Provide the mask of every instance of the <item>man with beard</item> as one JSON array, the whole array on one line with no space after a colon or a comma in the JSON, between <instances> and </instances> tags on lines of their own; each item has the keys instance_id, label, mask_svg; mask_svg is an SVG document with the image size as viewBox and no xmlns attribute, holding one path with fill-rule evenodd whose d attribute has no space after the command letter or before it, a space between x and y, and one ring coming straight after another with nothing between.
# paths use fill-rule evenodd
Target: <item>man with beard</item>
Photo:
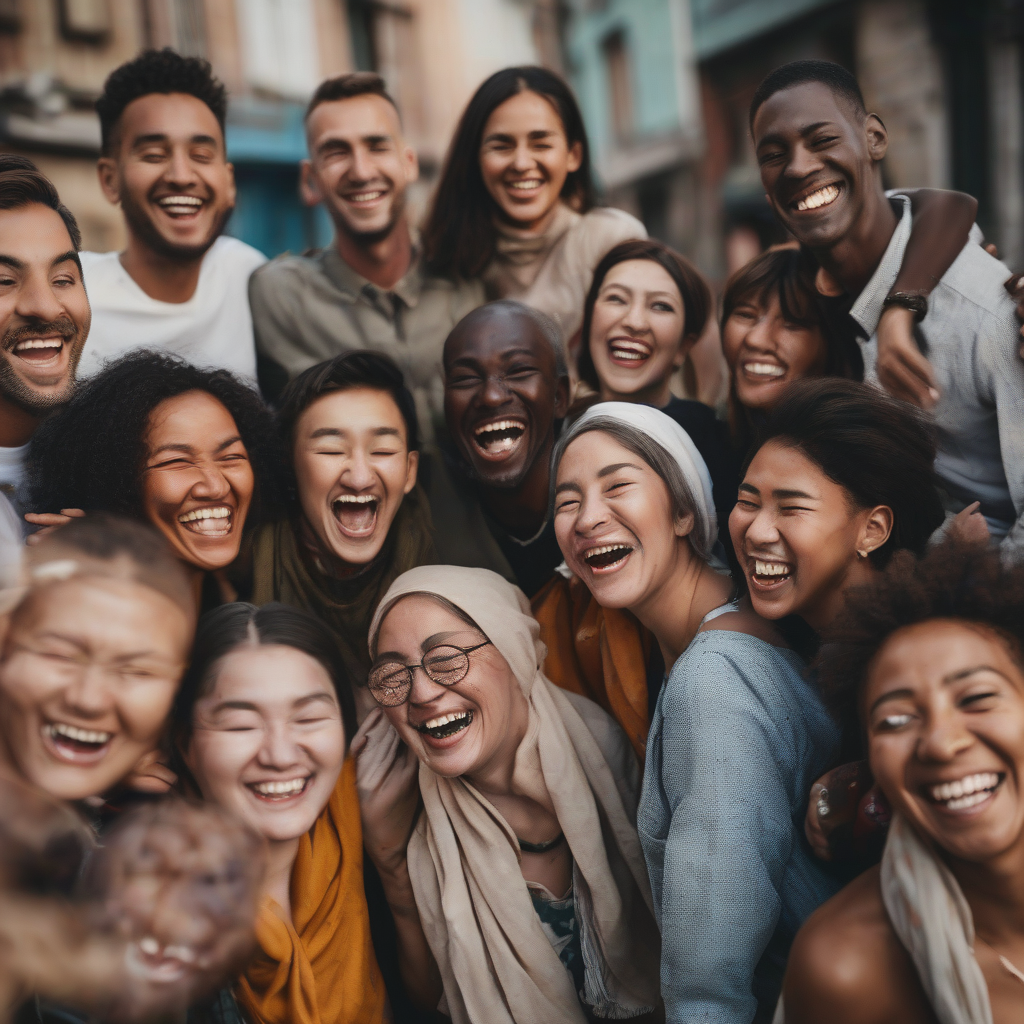
<instances>
[{"instance_id":1,"label":"man with beard","mask_svg":"<svg viewBox=\"0 0 1024 1024\"><path fill-rule=\"evenodd\" d=\"M418 245L406 217L406 190L419 176L415 151L404 141L398 109L377 74L355 73L324 81L313 95L305 115L310 158L302 163L301 195L308 205L323 202L335 226L333 245L298 256L282 255L252 276L250 293L260 364L260 381L265 394L274 399L286 382L316 363L359 348L375 350L394 358L415 398L421 430L429 440L443 419L441 353L446 335L465 313L483 303L483 286L428 277L420 270Z\"/></svg>"},{"instance_id":2,"label":"man with beard","mask_svg":"<svg viewBox=\"0 0 1024 1024\"><path fill-rule=\"evenodd\" d=\"M0 156L0 490L17 507L21 506L24 458L31 436L47 414L68 401L74 388L75 374L90 327L90 308L83 281L79 254L80 234L75 218L61 202L54 186L24 157L5 155Z\"/></svg>"},{"instance_id":3,"label":"man with beard","mask_svg":"<svg viewBox=\"0 0 1024 1024\"><path fill-rule=\"evenodd\" d=\"M202 366L222 368L255 379L255 355L247 289L249 275L266 260L255 248L221 234L236 202L233 168L226 158L224 130L227 101L225 87L212 76L209 63L166 50L148 51L112 72L96 105L102 132L102 154L98 164L100 184L109 201L122 207L129 240L124 252L82 253L82 262L94 316L92 340L81 370L84 377L96 372L102 364L134 348L161 348Z\"/></svg>"}]
</instances>

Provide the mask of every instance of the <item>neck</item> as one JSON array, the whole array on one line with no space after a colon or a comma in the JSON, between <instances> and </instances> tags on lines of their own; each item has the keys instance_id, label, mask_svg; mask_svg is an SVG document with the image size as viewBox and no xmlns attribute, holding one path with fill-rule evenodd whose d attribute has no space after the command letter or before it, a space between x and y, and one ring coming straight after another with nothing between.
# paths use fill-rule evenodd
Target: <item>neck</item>
<instances>
[{"instance_id":1,"label":"neck","mask_svg":"<svg viewBox=\"0 0 1024 1024\"><path fill-rule=\"evenodd\" d=\"M1018 842L1015 846L994 860L983 864L944 858L956 878L971 909L976 930L982 939L997 948L1024 940L1024 843Z\"/></svg>"},{"instance_id":2,"label":"neck","mask_svg":"<svg viewBox=\"0 0 1024 1024\"><path fill-rule=\"evenodd\" d=\"M545 783L536 745L529 751L519 751L529 728L529 703L516 682L512 682L517 687L506 733L500 745L487 762L466 775L466 780L482 794L500 804L507 800L516 801L526 797L551 810L551 799ZM517 780L516 767L520 762L522 769Z\"/></svg>"},{"instance_id":3,"label":"neck","mask_svg":"<svg viewBox=\"0 0 1024 1024\"><path fill-rule=\"evenodd\" d=\"M844 288L849 295L857 296L872 277L886 250L898 223L898 219L892 205L881 190L880 184L873 194L873 199L848 233L835 245L821 249L812 249L819 262Z\"/></svg>"},{"instance_id":4,"label":"neck","mask_svg":"<svg viewBox=\"0 0 1024 1024\"><path fill-rule=\"evenodd\" d=\"M127 247L120 255L120 262L131 278L151 299L169 303L184 303L191 299L196 291L205 252L197 257L185 260L168 257L155 251L147 245L129 227L129 238Z\"/></svg>"},{"instance_id":5,"label":"neck","mask_svg":"<svg viewBox=\"0 0 1024 1024\"><path fill-rule=\"evenodd\" d=\"M408 223L403 215L388 233L381 238L368 242L337 228L335 236L335 245L341 257L351 269L380 288L389 290L408 272L412 259L412 246Z\"/></svg>"},{"instance_id":6,"label":"neck","mask_svg":"<svg viewBox=\"0 0 1024 1024\"><path fill-rule=\"evenodd\" d=\"M269 842L267 849L266 872L264 877L263 894L273 898L291 918L290 885L292 871L297 855L299 843L299 837L286 840L274 840Z\"/></svg>"},{"instance_id":7,"label":"neck","mask_svg":"<svg viewBox=\"0 0 1024 1024\"><path fill-rule=\"evenodd\" d=\"M509 217L502 210L501 217L511 228L528 235L542 235L550 228L558 214L560 208L562 204L560 200L553 204L551 208L535 221L527 222L515 220Z\"/></svg>"},{"instance_id":8,"label":"neck","mask_svg":"<svg viewBox=\"0 0 1024 1024\"><path fill-rule=\"evenodd\" d=\"M42 419L40 415L33 413L13 404L0 394L0 447L20 447L29 441Z\"/></svg>"},{"instance_id":9,"label":"neck","mask_svg":"<svg viewBox=\"0 0 1024 1024\"><path fill-rule=\"evenodd\" d=\"M795 612L822 637L844 609L847 591L852 588L870 585L877 579L879 572L868 558L864 558L854 555L853 562L848 566L842 579L824 593L814 593L806 608L799 608Z\"/></svg>"},{"instance_id":10,"label":"neck","mask_svg":"<svg viewBox=\"0 0 1024 1024\"><path fill-rule=\"evenodd\" d=\"M621 401L647 405L660 410L665 408L671 400L672 396L669 378L656 382L649 386L627 394L616 392L603 385L600 390L600 398L601 402L612 401Z\"/></svg>"},{"instance_id":11,"label":"neck","mask_svg":"<svg viewBox=\"0 0 1024 1024\"><path fill-rule=\"evenodd\" d=\"M481 489L481 501L488 513L507 531L520 539L526 539L534 535L541 527L547 517L549 497L549 466L553 435L537 456L523 480L516 488L503 489L484 485Z\"/></svg>"},{"instance_id":12,"label":"neck","mask_svg":"<svg viewBox=\"0 0 1024 1024\"><path fill-rule=\"evenodd\" d=\"M733 587L729 578L717 573L695 555L688 540L684 537L677 540L675 565L664 576L664 582L645 598L642 603L629 609L658 640L667 673L696 635L701 621L707 613L728 601Z\"/></svg>"}]
</instances>

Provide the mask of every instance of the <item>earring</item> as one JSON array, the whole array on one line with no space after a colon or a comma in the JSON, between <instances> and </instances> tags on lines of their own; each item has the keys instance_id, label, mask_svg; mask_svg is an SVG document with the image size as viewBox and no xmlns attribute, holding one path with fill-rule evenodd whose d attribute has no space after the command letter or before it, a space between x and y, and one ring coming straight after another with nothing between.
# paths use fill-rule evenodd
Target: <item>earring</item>
<instances>
[{"instance_id":1,"label":"earring","mask_svg":"<svg viewBox=\"0 0 1024 1024\"><path fill-rule=\"evenodd\" d=\"M858 550L857 553L858 557L862 558L866 558L870 552Z\"/></svg>"}]
</instances>

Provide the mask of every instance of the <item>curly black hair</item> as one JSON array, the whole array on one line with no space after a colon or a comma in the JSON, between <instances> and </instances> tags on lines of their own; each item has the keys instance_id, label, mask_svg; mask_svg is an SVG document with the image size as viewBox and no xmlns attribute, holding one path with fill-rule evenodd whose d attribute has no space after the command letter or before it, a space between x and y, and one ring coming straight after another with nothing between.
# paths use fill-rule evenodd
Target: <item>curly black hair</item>
<instances>
[{"instance_id":1,"label":"curly black hair","mask_svg":"<svg viewBox=\"0 0 1024 1024\"><path fill-rule=\"evenodd\" d=\"M182 56L170 48L160 50L150 49L115 69L107 78L103 90L95 105L101 127L101 150L104 155L109 155L112 149L118 123L126 107L135 99L155 93L182 93L196 97L210 108L224 133L228 100L225 85L213 75L210 63L200 58Z\"/></svg>"},{"instance_id":2,"label":"curly black hair","mask_svg":"<svg viewBox=\"0 0 1024 1024\"><path fill-rule=\"evenodd\" d=\"M890 637L899 629L934 619L955 619L988 626L1003 636L1014 659L1024 667L1024 565L1004 565L995 551L946 542L935 547L919 561L908 550L895 553L886 571L871 585L850 591L844 611L823 648L816 665L821 690L835 717L853 732L858 731L858 699L871 663Z\"/></svg>"},{"instance_id":3,"label":"curly black hair","mask_svg":"<svg viewBox=\"0 0 1024 1024\"><path fill-rule=\"evenodd\" d=\"M220 401L234 418L254 471L255 489L247 526L278 514L283 507L283 457L273 416L256 391L225 370L197 367L175 356L139 349L109 364L97 375L80 386L70 402L40 426L32 440L26 465L33 511L56 512L63 508L105 511L144 521L142 478L150 413L163 401L191 391L204 391Z\"/></svg>"}]
</instances>

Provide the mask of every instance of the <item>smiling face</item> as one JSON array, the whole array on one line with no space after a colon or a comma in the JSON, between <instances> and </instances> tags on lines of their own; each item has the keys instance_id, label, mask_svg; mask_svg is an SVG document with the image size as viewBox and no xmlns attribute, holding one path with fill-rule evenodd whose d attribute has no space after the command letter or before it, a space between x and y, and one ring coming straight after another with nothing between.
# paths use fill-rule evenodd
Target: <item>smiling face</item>
<instances>
[{"instance_id":1,"label":"smiling face","mask_svg":"<svg viewBox=\"0 0 1024 1024\"><path fill-rule=\"evenodd\" d=\"M876 116L859 114L851 103L822 83L810 82L783 89L770 96L758 110L753 123L753 134L762 181L770 204L783 224L801 243L813 249L829 249L852 233L859 220L885 199L874 168L884 158L888 139L883 125Z\"/></svg>"},{"instance_id":2,"label":"smiling face","mask_svg":"<svg viewBox=\"0 0 1024 1024\"><path fill-rule=\"evenodd\" d=\"M199 98L181 93L153 93L134 100L125 107L117 126L113 153L100 159L98 167L103 192L112 203L120 203L131 235L151 250L170 260L190 261L201 257L219 236L235 204L236 192L232 166L227 162L223 132L212 110Z\"/></svg>"},{"instance_id":3,"label":"smiling face","mask_svg":"<svg viewBox=\"0 0 1024 1024\"><path fill-rule=\"evenodd\" d=\"M917 830L955 858L976 862L990 861L1012 850L1019 850L1024 834L1024 673L1006 641L988 627L958 620L931 620L896 631L872 660L860 705L866 722L871 769L890 802Z\"/></svg>"},{"instance_id":4,"label":"smiling face","mask_svg":"<svg viewBox=\"0 0 1024 1024\"><path fill-rule=\"evenodd\" d=\"M824 372L826 357L825 340L820 328L787 323L783 317L778 296L773 294L738 303L724 324L722 335L723 352L730 368L737 400L746 408L770 411L778 402L787 384L801 378L820 375Z\"/></svg>"},{"instance_id":5,"label":"smiling face","mask_svg":"<svg viewBox=\"0 0 1024 1024\"><path fill-rule=\"evenodd\" d=\"M254 477L248 455L231 414L217 399L205 392L193 391L167 399L156 406L150 415L143 485L143 501L146 515L168 540L182 560L205 571L223 568L236 558L254 489Z\"/></svg>"},{"instance_id":6,"label":"smiling face","mask_svg":"<svg viewBox=\"0 0 1024 1024\"><path fill-rule=\"evenodd\" d=\"M602 607L639 609L654 599L693 554L687 536L693 526L693 516L678 517L666 482L642 459L604 431L594 430L582 434L567 446L557 470L554 522L556 537L569 569L584 582Z\"/></svg>"},{"instance_id":7,"label":"smiling face","mask_svg":"<svg viewBox=\"0 0 1024 1024\"><path fill-rule=\"evenodd\" d=\"M89 332L91 312L78 261L68 230L58 212L36 202L17 209L0 210L0 395L16 407L39 415L69 400L79 360Z\"/></svg>"},{"instance_id":8,"label":"smiling face","mask_svg":"<svg viewBox=\"0 0 1024 1024\"><path fill-rule=\"evenodd\" d=\"M601 401L620 400L643 402L660 408L668 404L671 397L669 382L672 373L683 364L689 347L684 336L686 330L684 305L678 286L662 265L650 260L627 260L613 266L605 277L594 305L589 342L591 357L601 385Z\"/></svg>"},{"instance_id":9,"label":"smiling face","mask_svg":"<svg viewBox=\"0 0 1024 1024\"><path fill-rule=\"evenodd\" d=\"M444 352L445 376L445 411L448 428L458 449L478 479L491 487L517 489L540 457L547 460L554 438L554 420L565 415L568 397L568 379L558 374L555 356L536 324L529 318L507 310L482 309L459 324L447 340Z\"/></svg>"},{"instance_id":10,"label":"smiling face","mask_svg":"<svg viewBox=\"0 0 1024 1024\"><path fill-rule=\"evenodd\" d=\"M405 743L429 769L444 777L473 776L512 762L528 723L528 706L525 697L507 662L491 643L469 654L469 670L462 680L449 687L432 681L420 667L414 670L412 689L405 704L384 708L384 712ZM410 665L418 664L430 649L446 643L465 649L486 642L487 638L440 602L428 596L414 595L401 598L387 613L378 632L375 666L389 662Z\"/></svg>"},{"instance_id":11,"label":"smiling face","mask_svg":"<svg viewBox=\"0 0 1024 1024\"><path fill-rule=\"evenodd\" d=\"M196 702L193 714L193 736L184 757L205 799L229 811L272 842L290 841L308 832L327 803L342 768L346 749L343 720L333 683L325 668L308 654L282 644L240 647L230 652L217 664L211 689Z\"/></svg>"},{"instance_id":12,"label":"smiling face","mask_svg":"<svg viewBox=\"0 0 1024 1024\"><path fill-rule=\"evenodd\" d=\"M872 572L866 558L861 558L857 551L872 552L886 542L892 528L892 514L889 508L856 509L847 490L831 479L801 451L772 440L756 453L745 475L729 523L736 554L747 580L754 609L762 617L774 620L796 613L819 631L832 621L842 608L845 590Z\"/></svg>"},{"instance_id":13,"label":"smiling face","mask_svg":"<svg viewBox=\"0 0 1024 1024\"><path fill-rule=\"evenodd\" d=\"M156 748L187 658L194 625L181 607L145 585L123 580L84 576L33 590L13 615L0 662L0 732L11 760L24 778L60 799L79 799L104 793L129 774L141 757Z\"/></svg>"},{"instance_id":14,"label":"smiling face","mask_svg":"<svg viewBox=\"0 0 1024 1024\"><path fill-rule=\"evenodd\" d=\"M353 238L370 240L388 235L404 213L406 188L418 178L418 163L415 152L403 139L398 113L390 102L378 95L369 94L321 103L309 115L306 127L310 159L303 162L302 175L303 198L310 205L323 202L337 229Z\"/></svg>"},{"instance_id":15,"label":"smiling face","mask_svg":"<svg viewBox=\"0 0 1024 1024\"><path fill-rule=\"evenodd\" d=\"M551 102L534 91L521 91L493 110L484 127L480 149L480 169L485 187L497 205L504 219L521 229L541 230L556 207L567 176L580 168L582 157L582 145L578 142L569 146L561 118Z\"/></svg>"}]
</instances>

